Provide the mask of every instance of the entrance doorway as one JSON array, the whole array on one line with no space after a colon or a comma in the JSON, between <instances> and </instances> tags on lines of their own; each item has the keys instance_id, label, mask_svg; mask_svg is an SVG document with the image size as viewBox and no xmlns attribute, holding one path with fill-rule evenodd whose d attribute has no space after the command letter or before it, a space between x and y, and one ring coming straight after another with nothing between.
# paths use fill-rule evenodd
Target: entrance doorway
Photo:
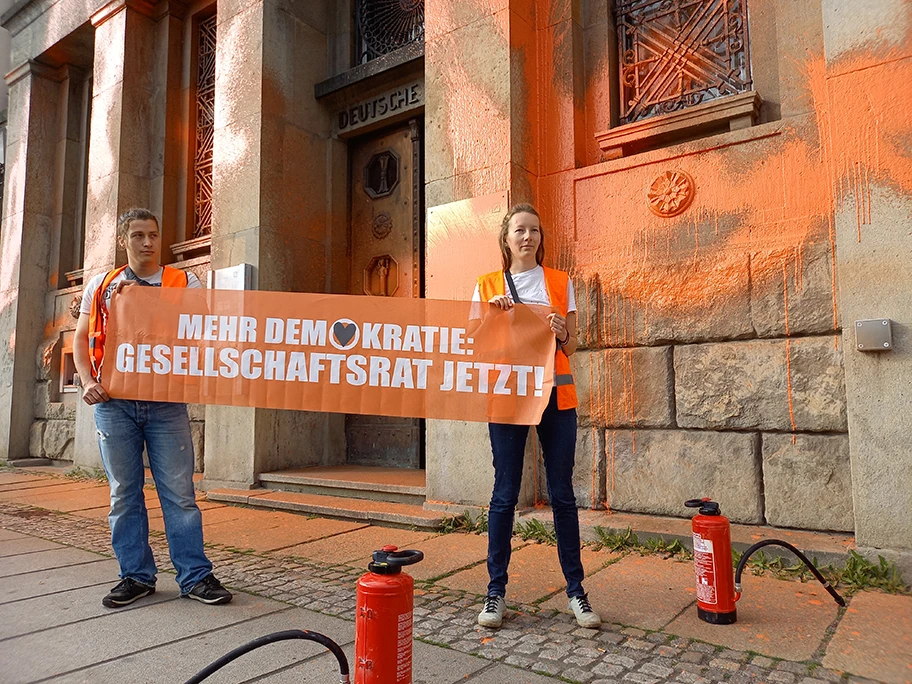
<instances>
[{"instance_id":1,"label":"entrance doorway","mask_svg":"<svg viewBox=\"0 0 912 684\"><path fill-rule=\"evenodd\" d=\"M350 240L351 249L349 289L353 295L420 298L423 287L424 235L423 214L422 121L416 118L403 125L352 142L350 146L351 207ZM423 469L424 421L419 419L358 415L346 415L347 464Z\"/></svg>"}]
</instances>

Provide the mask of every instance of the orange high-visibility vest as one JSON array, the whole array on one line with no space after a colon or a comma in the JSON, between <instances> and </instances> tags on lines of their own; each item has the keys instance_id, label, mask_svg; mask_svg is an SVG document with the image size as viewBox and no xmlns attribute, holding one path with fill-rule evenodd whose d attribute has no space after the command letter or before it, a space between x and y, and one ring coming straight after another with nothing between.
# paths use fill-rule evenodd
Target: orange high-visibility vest
<instances>
[{"instance_id":1,"label":"orange high-visibility vest","mask_svg":"<svg viewBox=\"0 0 912 684\"><path fill-rule=\"evenodd\" d=\"M108 312L107 307L104 302L104 293L116 277L122 273L128 266L123 266L108 272L94 294L89 319L89 354L92 367L92 374L94 379L100 382L104 353ZM162 277L162 287L187 287L189 280L187 273L180 269L164 266Z\"/></svg>"},{"instance_id":2,"label":"orange high-visibility vest","mask_svg":"<svg viewBox=\"0 0 912 684\"><path fill-rule=\"evenodd\" d=\"M554 384L557 389L558 409L577 408L578 402L573 376L569 360L562 347L558 343L555 356ZM546 286L552 307L566 318L568 305L567 296L569 277L567 273L543 266ZM506 294L505 289L505 276L503 271L496 271L480 277L477 281L482 302L487 302L495 296Z\"/></svg>"}]
</instances>

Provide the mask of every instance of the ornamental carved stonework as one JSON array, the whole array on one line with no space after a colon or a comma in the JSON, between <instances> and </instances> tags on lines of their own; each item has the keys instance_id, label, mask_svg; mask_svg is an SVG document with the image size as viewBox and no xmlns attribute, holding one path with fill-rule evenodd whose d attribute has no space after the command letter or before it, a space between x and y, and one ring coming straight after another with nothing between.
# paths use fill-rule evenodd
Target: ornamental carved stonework
<instances>
[{"instance_id":1,"label":"ornamental carved stonework","mask_svg":"<svg viewBox=\"0 0 912 684\"><path fill-rule=\"evenodd\" d=\"M82 297L80 293L79 295L75 295L70 305L69 310L70 314L74 319L78 319L80 315L80 310Z\"/></svg>"},{"instance_id":2,"label":"ornamental carved stonework","mask_svg":"<svg viewBox=\"0 0 912 684\"><path fill-rule=\"evenodd\" d=\"M650 184L647 194L647 200L649 208L655 215L665 218L673 217L684 212L692 203L695 193L695 187L693 179L685 172L677 170L670 170L661 174Z\"/></svg>"},{"instance_id":3,"label":"ornamental carved stonework","mask_svg":"<svg viewBox=\"0 0 912 684\"><path fill-rule=\"evenodd\" d=\"M392 232L392 219L389 213L385 212L380 212L375 217L372 224L372 234L377 240L386 238Z\"/></svg>"}]
</instances>

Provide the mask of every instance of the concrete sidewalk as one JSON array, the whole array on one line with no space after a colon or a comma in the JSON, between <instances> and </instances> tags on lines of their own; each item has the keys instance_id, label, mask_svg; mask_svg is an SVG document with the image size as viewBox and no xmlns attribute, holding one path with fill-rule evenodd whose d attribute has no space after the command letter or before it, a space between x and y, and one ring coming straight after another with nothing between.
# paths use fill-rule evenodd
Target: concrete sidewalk
<instances>
[{"instance_id":1,"label":"concrete sidewalk","mask_svg":"<svg viewBox=\"0 0 912 684\"><path fill-rule=\"evenodd\" d=\"M452 682L546 684L561 679L588 684L621 681L640 683L776 682L784 684L870 680L901 684L912 682L912 597L865 591L851 598L847 609L839 609L820 586L746 575L737 625L714 628L696 620L691 564L650 556L583 550L590 599L606 621L599 631L578 629L568 612L554 548L516 539L508 601L512 609L502 629L493 633L474 624L486 582L484 536L456 534L442 535L202 502L206 540L219 577L236 592L235 602L218 608L180 599L171 573L160 573L157 594L116 612L101 607L100 599L118 579L109 544L106 484L4 469L0 473L0 678L4 682L182 682L215 658L246 641L269 632L298 628L323 632L353 652L354 585L374 549L388 543L424 550L426 561L407 569L416 579L414 681L441 684ZM210 681L336 682L334 659L314 643L298 641L272 645L238 660ZM164 534L154 532L152 543L160 569L170 570ZM147 494L152 530L163 530L156 494L150 489Z\"/></svg>"}]
</instances>

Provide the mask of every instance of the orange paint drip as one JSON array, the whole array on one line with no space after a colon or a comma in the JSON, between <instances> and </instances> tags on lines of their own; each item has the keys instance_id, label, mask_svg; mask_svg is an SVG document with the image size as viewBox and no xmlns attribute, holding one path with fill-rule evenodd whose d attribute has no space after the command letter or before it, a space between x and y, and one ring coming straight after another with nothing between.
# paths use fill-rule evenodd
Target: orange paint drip
<instances>
[{"instance_id":1,"label":"orange paint drip","mask_svg":"<svg viewBox=\"0 0 912 684\"><path fill-rule=\"evenodd\" d=\"M794 413L793 400L793 393L791 371L791 340L789 337L786 341L786 359L787 381L787 391L789 414L793 435L792 437L793 445L796 441L796 435L794 434L797 430Z\"/></svg>"}]
</instances>

